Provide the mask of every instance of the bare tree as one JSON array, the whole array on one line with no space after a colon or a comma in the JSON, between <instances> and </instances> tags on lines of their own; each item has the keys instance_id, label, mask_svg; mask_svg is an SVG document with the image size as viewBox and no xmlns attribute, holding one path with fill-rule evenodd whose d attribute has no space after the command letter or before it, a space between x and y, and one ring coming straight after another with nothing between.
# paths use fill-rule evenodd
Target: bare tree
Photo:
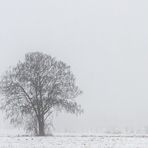
<instances>
[{"instance_id":1,"label":"bare tree","mask_svg":"<svg viewBox=\"0 0 148 148\"><path fill-rule=\"evenodd\" d=\"M26 118L29 119L28 130L30 127L30 130L34 129L38 136L44 136L46 132L45 131L45 124L47 120L55 109L61 110L65 110L71 113L78 114L82 112L81 106L77 104L75 100L76 97L82 93L76 85L74 76L70 70L70 66L67 65L61 61L57 61L49 55L38 52L33 52L25 55L25 59L23 62L19 61L16 67L12 68L8 71L5 74L2 78L0 84L1 91L4 97L2 99L2 104L1 108L6 112L7 118L9 118L11 122L17 125L26 122Z\"/></svg>"}]
</instances>

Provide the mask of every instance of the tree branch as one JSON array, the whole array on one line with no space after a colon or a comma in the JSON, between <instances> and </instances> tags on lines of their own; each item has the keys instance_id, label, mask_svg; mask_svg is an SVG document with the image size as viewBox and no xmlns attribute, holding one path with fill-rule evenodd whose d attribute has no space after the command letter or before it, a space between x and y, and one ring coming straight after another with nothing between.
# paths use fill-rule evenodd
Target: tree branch
<instances>
[{"instance_id":1,"label":"tree branch","mask_svg":"<svg viewBox=\"0 0 148 148\"><path fill-rule=\"evenodd\" d=\"M34 105L33 102L32 102L30 97L23 87L18 83L15 85L18 85L26 96L26 101L31 104L36 114L37 116L38 114Z\"/></svg>"}]
</instances>

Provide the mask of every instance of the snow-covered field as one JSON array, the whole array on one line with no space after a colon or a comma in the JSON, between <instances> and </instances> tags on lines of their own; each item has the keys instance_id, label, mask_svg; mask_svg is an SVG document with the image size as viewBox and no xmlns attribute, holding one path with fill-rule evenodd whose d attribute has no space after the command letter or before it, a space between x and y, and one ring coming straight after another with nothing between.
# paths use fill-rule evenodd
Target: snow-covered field
<instances>
[{"instance_id":1,"label":"snow-covered field","mask_svg":"<svg viewBox=\"0 0 148 148\"><path fill-rule=\"evenodd\" d=\"M117 136L80 136L56 136L52 137L9 137L0 137L0 148L148 148L148 137L139 137L141 136L135 137L127 137L121 136L123 137Z\"/></svg>"}]
</instances>

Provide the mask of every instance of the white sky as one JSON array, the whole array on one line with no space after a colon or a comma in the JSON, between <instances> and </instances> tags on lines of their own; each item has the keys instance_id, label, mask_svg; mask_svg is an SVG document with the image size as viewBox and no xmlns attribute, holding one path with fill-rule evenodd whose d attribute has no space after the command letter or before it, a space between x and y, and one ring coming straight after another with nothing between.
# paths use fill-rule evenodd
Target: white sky
<instances>
[{"instance_id":1,"label":"white sky","mask_svg":"<svg viewBox=\"0 0 148 148\"><path fill-rule=\"evenodd\" d=\"M24 54L31 51L40 51L54 56L70 65L77 79L79 86L84 93L77 99L81 104L85 111L83 115L79 117L68 115L60 115L56 121L56 126L57 130L87 130L113 126L148 126L148 42L148 2L144 0L90 0L27 0L23 1L17 0L0 0L0 71L1 75L10 66L17 64L18 60L23 59ZM2 126L4 122L2 118L0 125Z\"/></svg>"}]
</instances>

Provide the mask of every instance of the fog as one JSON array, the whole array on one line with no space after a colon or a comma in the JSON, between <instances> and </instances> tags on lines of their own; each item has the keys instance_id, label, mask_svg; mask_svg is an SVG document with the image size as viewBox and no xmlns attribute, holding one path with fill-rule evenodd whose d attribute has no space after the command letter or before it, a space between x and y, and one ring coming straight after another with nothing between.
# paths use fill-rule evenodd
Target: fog
<instances>
[{"instance_id":1,"label":"fog","mask_svg":"<svg viewBox=\"0 0 148 148\"><path fill-rule=\"evenodd\" d=\"M14 66L18 61L23 59L25 53L35 51L41 51L67 63L71 68L77 79L77 83L84 94L75 99L80 103L84 110L84 114L78 117L77 116L63 113L58 115L55 121L55 127L57 131L68 131L95 130L100 128L117 127L143 127L148 126L148 42L148 10L147 8L148 2L145 0L140 1L136 0L79 0L72 1L68 0L56 0L52 1L46 0L27 0L23 1L15 0L0 1L0 74L2 75L10 66ZM2 127L6 126L1 114L0 124Z\"/></svg>"}]
</instances>

